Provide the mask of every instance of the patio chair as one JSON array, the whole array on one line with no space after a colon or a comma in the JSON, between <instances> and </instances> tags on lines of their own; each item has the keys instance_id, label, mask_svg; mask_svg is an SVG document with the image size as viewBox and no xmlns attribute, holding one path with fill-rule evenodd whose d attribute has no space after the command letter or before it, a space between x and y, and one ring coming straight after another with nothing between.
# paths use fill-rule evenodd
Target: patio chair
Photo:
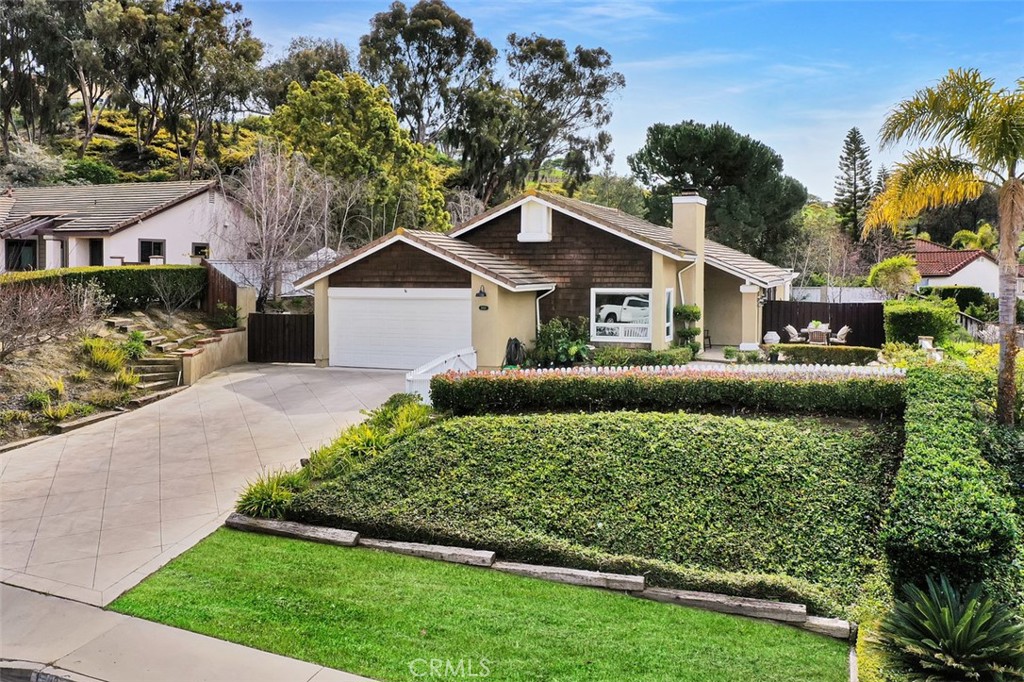
<instances>
[{"instance_id":1,"label":"patio chair","mask_svg":"<svg viewBox=\"0 0 1024 682\"><path fill-rule=\"evenodd\" d=\"M847 343L847 336L852 332L852 328L845 324L837 333L836 335L830 337L829 342L831 344L836 344L843 345Z\"/></svg>"},{"instance_id":2,"label":"patio chair","mask_svg":"<svg viewBox=\"0 0 1024 682\"><path fill-rule=\"evenodd\" d=\"M800 343L806 341L806 337L800 335L796 328L791 325L785 325L784 330L789 336L789 343Z\"/></svg>"}]
</instances>

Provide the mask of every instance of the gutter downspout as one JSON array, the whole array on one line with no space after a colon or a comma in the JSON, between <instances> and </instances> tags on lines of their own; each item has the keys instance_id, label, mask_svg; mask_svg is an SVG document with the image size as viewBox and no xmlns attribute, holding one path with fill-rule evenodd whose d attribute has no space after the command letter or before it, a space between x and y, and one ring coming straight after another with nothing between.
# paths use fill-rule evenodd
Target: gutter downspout
<instances>
[{"instance_id":1,"label":"gutter downspout","mask_svg":"<svg viewBox=\"0 0 1024 682\"><path fill-rule=\"evenodd\" d=\"M551 289L537 297L535 301L536 319L536 327L535 332L539 334L539 329L541 325L540 310L540 300L549 295L555 291L555 287L552 287Z\"/></svg>"},{"instance_id":2,"label":"gutter downspout","mask_svg":"<svg viewBox=\"0 0 1024 682\"><path fill-rule=\"evenodd\" d=\"M682 280L682 274L697 264L695 260L691 264L677 272L677 283L679 291L680 305L686 304L683 285Z\"/></svg>"}]
</instances>

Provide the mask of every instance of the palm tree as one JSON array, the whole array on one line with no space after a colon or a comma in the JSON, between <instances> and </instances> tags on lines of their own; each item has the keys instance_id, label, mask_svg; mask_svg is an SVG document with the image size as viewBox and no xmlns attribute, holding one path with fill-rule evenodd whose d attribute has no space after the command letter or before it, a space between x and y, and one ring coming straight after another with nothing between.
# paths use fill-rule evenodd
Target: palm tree
<instances>
[{"instance_id":1,"label":"palm tree","mask_svg":"<svg viewBox=\"0 0 1024 682\"><path fill-rule=\"evenodd\" d=\"M966 229L958 231L953 235L950 244L954 247L960 247L966 249L982 250L988 252L995 252L998 246L999 238L997 230L988 222L981 221L978 226L976 232Z\"/></svg>"},{"instance_id":2,"label":"palm tree","mask_svg":"<svg viewBox=\"0 0 1024 682\"><path fill-rule=\"evenodd\" d=\"M896 231L902 220L918 215L923 209L952 205L979 197L988 185L998 190L999 268L999 326L1000 350L997 396L997 419L1003 424L1013 424L1016 394L1015 375L1016 344L1014 323L1016 299L1017 251L1024 222L1024 78L1018 80L1016 90L996 89L993 79L984 79L976 69L951 70L937 85L920 90L911 98L900 102L887 116L879 136L883 149L902 141L929 143L935 145L908 152L896 167L883 192L873 202L866 219L865 232L885 226Z\"/></svg>"}]
</instances>

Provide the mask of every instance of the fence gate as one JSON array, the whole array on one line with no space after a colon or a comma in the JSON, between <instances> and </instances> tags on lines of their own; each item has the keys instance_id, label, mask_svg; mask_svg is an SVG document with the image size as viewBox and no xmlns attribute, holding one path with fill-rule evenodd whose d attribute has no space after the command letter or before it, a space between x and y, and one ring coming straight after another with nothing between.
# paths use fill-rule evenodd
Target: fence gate
<instances>
[{"instance_id":1,"label":"fence gate","mask_svg":"<svg viewBox=\"0 0 1024 682\"><path fill-rule=\"evenodd\" d=\"M292 314L250 313L247 318L248 338L248 361L253 362L279 362L314 363L314 314Z\"/></svg>"},{"instance_id":2,"label":"fence gate","mask_svg":"<svg viewBox=\"0 0 1024 682\"><path fill-rule=\"evenodd\" d=\"M766 301L762 313L762 336L771 330L778 333L782 342L787 344L789 336L784 329L786 325L791 325L799 330L807 327L810 322L815 320L829 324L833 335L845 324L853 328L847 339L847 345L881 348L885 341L882 303L832 303L797 301Z\"/></svg>"}]
</instances>

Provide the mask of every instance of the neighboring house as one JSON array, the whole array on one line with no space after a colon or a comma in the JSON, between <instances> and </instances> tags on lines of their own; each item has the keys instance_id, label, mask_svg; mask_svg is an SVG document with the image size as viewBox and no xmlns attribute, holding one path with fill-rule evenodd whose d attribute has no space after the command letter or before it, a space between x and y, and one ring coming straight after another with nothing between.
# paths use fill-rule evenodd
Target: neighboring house
<instances>
[{"instance_id":1,"label":"neighboring house","mask_svg":"<svg viewBox=\"0 0 1024 682\"><path fill-rule=\"evenodd\" d=\"M958 250L925 240L915 239L915 257L921 278L918 287L937 286L976 286L992 296L998 296L999 280L998 264L995 258L985 250Z\"/></svg>"},{"instance_id":2,"label":"neighboring house","mask_svg":"<svg viewBox=\"0 0 1024 682\"><path fill-rule=\"evenodd\" d=\"M243 214L237 204L228 200L215 181L171 182L12 188L0 195L0 241L3 247L0 271L26 270L95 265L150 264L189 264L193 256L227 255L232 246L225 239L231 226L238 223Z\"/></svg>"},{"instance_id":3,"label":"neighboring house","mask_svg":"<svg viewBox=\"0 0 1024 682\"><path fill-rule=\"evenodd\" d=\"M533 190L491 209L445 234L399 229L341 258L295 283L298 288L313 287L315 298L315 358L318 365L412 369L453 351L475 347L479 367L500 367L509 337L532 344L538 324L560 317L589 319L593 344L624 344L661 349L672 344L672 308L679 303L697 304L704 311L701 323L716 343L756 349L761 332L761 302L770 299L787 299L794 273L705 239L705 200L693 193L673 198L673 227L661 227L617 210Z\"/></svg>"}]
</instances>

